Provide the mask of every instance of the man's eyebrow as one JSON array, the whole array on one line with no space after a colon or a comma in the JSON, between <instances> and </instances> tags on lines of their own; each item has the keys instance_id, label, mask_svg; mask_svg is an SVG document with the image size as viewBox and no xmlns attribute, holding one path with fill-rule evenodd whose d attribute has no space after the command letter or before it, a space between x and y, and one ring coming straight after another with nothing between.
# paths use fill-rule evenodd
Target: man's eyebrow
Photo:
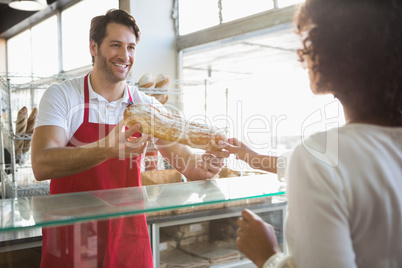
<instances>
[{"instance_id":1,"label":"man's eyebrow","mask_svg":"<svg viewBox=\"0 0 402 268\"><path fill-rule=\"evenodd\" d=\"M109 43L117 43L121 44L124 42L117 40L110 40ZM136 43L133 42L128 44L132 45L136 46Z\"/></svg>"}]
</instances>

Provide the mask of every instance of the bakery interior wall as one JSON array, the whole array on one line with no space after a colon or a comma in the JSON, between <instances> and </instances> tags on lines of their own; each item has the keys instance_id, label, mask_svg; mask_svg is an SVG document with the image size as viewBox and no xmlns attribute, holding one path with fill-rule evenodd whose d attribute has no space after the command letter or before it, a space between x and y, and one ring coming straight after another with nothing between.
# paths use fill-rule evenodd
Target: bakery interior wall
<instances>
[{"instance_id":1,"label":"bakery interior wall","mask_svg":"<svg viewBox=\"0 0 402 268\"><path fill-rule=\"evenodd\" d=\"M135 62L132 73L132 77L133 81L137 81L145 73L152 72L155 76L162 73L166 74L173 78L177 77L177 54L175 48L175 39L174 22L171 17L173 4L173 0L164 1L156 0L131 0L129 10L136 20L142 33L140 42L138 43Z\"/></svg>"}]
</instances>

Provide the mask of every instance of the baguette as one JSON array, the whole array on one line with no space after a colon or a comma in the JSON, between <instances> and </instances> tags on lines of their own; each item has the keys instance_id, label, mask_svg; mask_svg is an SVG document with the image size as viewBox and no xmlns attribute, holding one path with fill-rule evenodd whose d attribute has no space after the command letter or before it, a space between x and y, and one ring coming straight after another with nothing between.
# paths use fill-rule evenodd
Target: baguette
<instances>
[{"instance_id":1,"label":"baguette","mask_svg":"<svg viewBox=\"0 0 402 268\"><path fill-rule=\"evenodd\" d=\"M16 129L15 134L17 137L14 141L15 151L15 155L18 156L22 154L22 150L24 145L24 140L22 136L25 135L27 127L28 115L28 111L27 107L24 106L18 111L16 125Z\"/></svg>"},{"instance_id":2,"label":"baguette","mask_svg":"<svg viewBox=\"0 0 402 268\"><path fill-rule=\"evenodd\" d=\"M38 110L37 107L34 107L31 112L28 118L27 123L26 134L29 135L29 139L25 140L23 146L22 151L23 155L24 153L28 152L29 149L31 144L31 139L30 139L33 133L35 125L36 125L37 119Z\"/></svg>"},{"instance_id":3,"label":"baguette","mask_svg":"<svg viewBox=\"0 0 402 268\"><path fill-rule=\"evenodd\" d=\"M180 143L195 148L207 150L219 150L218 141L222 140L226 142L227 138L222 133L215 128L210 127L205 124L201 124L187 121L182 118L169 113L163 113L151 105L142 103L142 104L131 105L124 111L124 118L126 126L130 127L137 123L141 124L140 132L152 135L157 138L175 143Z\"/></svg>"}]
</instances>

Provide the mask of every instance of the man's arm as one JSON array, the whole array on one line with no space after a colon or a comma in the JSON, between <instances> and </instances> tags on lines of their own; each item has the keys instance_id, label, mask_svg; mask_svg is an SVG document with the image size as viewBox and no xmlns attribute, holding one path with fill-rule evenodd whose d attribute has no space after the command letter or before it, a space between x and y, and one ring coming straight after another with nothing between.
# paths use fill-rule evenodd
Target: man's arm
<instances>
[{"instance_id":1,"label":"man's arm","mask_svg":"<svg viewBox=\"0 0 402 268\"><path fill-rule=\"evenodd\" d=\"M109 135L102 139L85 145L74 147L66 147L67 139L63 128L56 126L41 126L35 129L32 139L31 155L33 172L37 181L63 177L79 173L95 166L112 157L121 157L128 158L143 153L147 143L148 139L146 135L141 138L126 140L139 129L139 125L135 125L123 132L121 130L124 124L122 119L116 126Z\"/></svg>"},{"instance_id":2,"label":"man's arm","mask_svg":"<svg viewBox=\"0 0 402 268\"><path fill-rule=\"evenodd\" d=\"M173 144L169 142L159 139L156 143L157 148L163 157L177 170L190 180L199 180L208 179L213 177L220 171L223 166L223 159L228 157L229 153L225 151L218 151L208 152L201 154L196 154L190 147L180 144Z\"/></svg>"}]
</instances>

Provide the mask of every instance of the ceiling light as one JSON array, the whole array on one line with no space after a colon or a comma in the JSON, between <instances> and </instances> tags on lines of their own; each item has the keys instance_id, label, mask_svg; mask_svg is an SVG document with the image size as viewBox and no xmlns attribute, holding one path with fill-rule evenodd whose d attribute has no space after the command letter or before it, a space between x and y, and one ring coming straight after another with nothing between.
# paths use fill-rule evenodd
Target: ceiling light
<instances>
[{"instance_id":1,"label":"ceiling light","mask_svg":"<svg viewBox=\"0 0 402 268\"><path fill-rule=\"evenodd\" d=\"M47 7L47 3L46 0L12 0L9 4L10 7L15 9L27 11L36 11L41 10Z\"/></svg>"}]
</instances>

